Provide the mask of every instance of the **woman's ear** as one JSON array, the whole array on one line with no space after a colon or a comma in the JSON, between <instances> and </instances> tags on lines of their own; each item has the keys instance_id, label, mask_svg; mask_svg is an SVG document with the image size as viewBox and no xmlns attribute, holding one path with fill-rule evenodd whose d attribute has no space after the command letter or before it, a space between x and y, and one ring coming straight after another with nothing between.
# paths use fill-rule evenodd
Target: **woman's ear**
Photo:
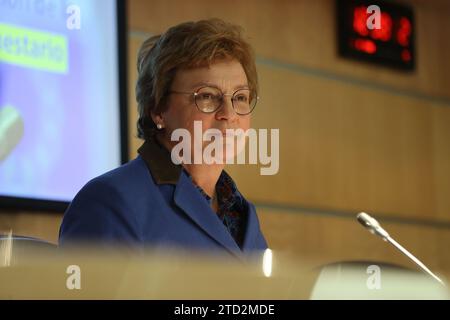
<instances>
[{"instance_id":1,"label":"woman's ear","mask_svg":"<svg viewBox=\"0 0 450 320\"><path fill-rule=\"evenodd\" d=\"M157 114L153 112L151 112L150 115L153 121L157 127L159 129L165 128L164 127L164 121L161 114L159 113Z\"/></svg>"}]
</instances>

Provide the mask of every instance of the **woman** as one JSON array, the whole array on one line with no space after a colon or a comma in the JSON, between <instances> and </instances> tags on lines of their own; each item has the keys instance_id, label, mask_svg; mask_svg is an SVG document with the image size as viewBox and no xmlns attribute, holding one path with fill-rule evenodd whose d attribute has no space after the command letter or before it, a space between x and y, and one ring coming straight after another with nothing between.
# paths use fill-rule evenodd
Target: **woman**
<instances>
[{"instance_id":1,"label":"woman","mask_svg":"<svg viewBox=\"0 0 450 320\"><path fill-rule=\"evenodd\" d=\"M214 137L201 142L201 156L208 145L216 139L225 147L231 145L227 139L231 129L247 130L250 126L250 115L257 102L257 76L253 53L248 43L242 38L240 28L217 19L179 24L171 28L163 35L152 37L143 43L138 56L138 79L136 88L139 116L137 125L139 138L146 140L138 151L140 156L128 163L88 182L76 196L65 213L60 230L60 245L82 241L90 241L107 244L148 245L154 247L170 247L228 252L236 256L268 248L260 228L254 205L247 201L240 193L230 176L223 170L226 160L237 152L233 146L225 152L213 151L216 161L190 161L195 149L196 126L201 126L202 133L212 132ZM174 154L178 141L174 141L174 133L181 130L190 134L191 140L190 148Z\"/></svg>"}]
</instances>

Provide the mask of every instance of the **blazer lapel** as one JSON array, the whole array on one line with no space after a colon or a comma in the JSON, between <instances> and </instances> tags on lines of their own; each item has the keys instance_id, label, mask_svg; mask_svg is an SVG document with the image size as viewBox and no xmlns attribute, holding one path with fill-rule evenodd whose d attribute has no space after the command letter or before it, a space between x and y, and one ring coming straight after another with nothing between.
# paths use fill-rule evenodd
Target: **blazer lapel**
<instances>
[{"instance_id":1,"label":"blazer lapel","mask_svg":"<svg viewBox=\"0 0 450 320\"><path fill-rule=\"evenodd\" d=\"M179 180L176 186L174 194L174 201L198 226L212 238L223 246L233 254L242 259L242 252L223 224L212 209L206 202L202 195L196 188L189 177L183 172L182 172Z\"/></svg>"},{"instance_id":2,"label":"blazer lapel","mask_svg":"<svg viewBox=\"0 0 450 320\"><path fill-rule=\"evenodd\" d=\"M247 222L244 239L242 251L245 253L253 252L255 249L255 243L260 231L259 223L257 217L255 208L253 204L249 203L247 215Z\"/></svg>"}]
</instances>

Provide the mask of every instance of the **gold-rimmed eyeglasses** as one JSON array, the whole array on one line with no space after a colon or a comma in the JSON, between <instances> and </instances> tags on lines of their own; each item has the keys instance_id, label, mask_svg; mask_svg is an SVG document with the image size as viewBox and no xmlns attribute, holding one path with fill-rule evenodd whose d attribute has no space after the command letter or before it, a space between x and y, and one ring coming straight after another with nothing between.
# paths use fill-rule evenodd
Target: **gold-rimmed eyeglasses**
<instances>
[{"instance_id":1,"label":"gold-rimmed eyeglasses","mask_svg":"<svg viewBox=\"0 0 450 320\"><path fill-rule=\"evenodd\" d=\"M233 108L238 115L248 115L253 111L259 98L254 90L244 88L236 90L233 94L225 94L219 89L215 87L206 86L200 88L194 92L171 91L168 93L177 94L188 94L193 96L196 105L199 111L206 113L213 113L222 107L225 96L231 96L231 100Z\"/></svg>"}]
</instances>

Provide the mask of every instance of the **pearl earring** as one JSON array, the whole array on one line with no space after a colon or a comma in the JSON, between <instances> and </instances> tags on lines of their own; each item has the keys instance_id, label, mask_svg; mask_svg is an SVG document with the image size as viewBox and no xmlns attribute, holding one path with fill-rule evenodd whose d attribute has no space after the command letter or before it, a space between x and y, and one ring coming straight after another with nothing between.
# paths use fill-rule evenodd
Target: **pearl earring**
<instances>
[{"instance_id":1,"label":"pearl earring","mask_svg":"<svg viewBox=\"0 0 450 320\"><path fill-rule=\"evenodd\" d=\"M160 131L163 127L163 125L159 123L158 122L157 127Z\"/></svg>"}]
</instances>

